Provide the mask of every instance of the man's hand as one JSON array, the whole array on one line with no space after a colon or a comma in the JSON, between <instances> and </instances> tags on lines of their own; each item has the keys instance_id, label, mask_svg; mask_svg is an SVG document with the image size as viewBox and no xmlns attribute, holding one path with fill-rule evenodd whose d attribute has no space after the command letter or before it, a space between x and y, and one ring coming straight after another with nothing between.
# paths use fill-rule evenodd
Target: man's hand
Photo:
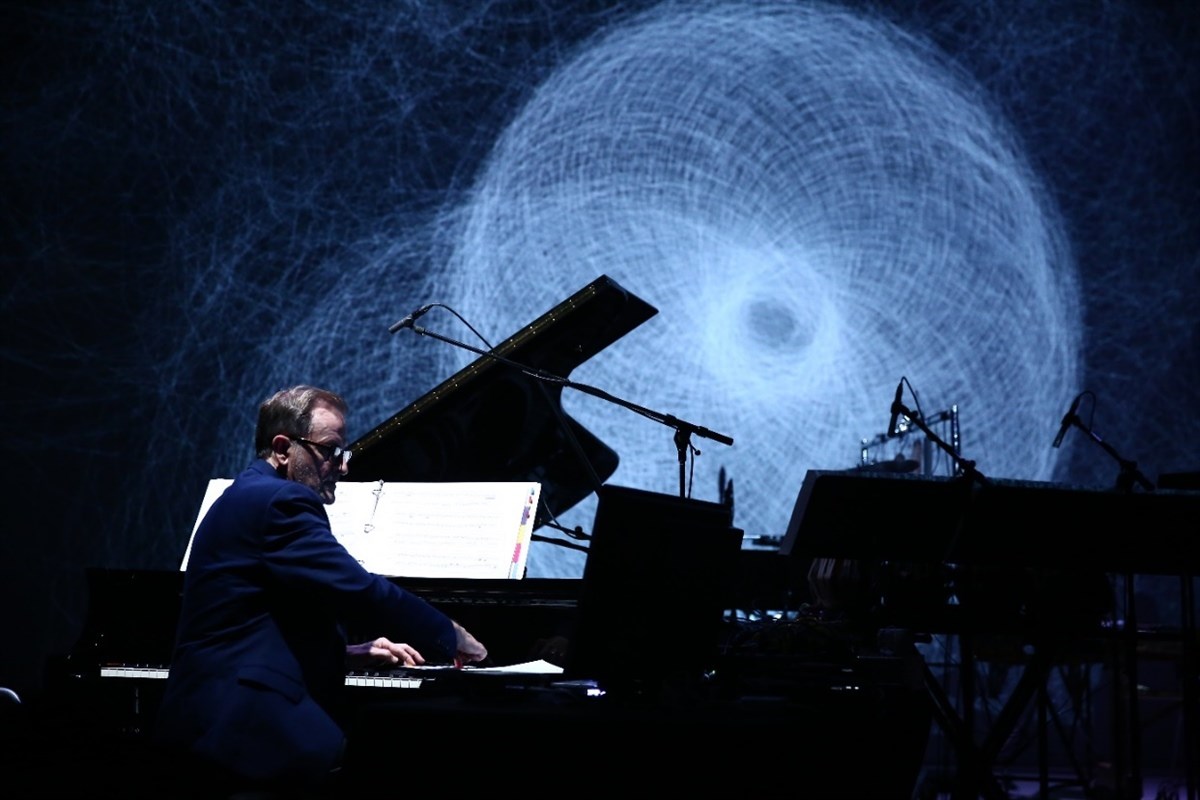
<instances>
[{"instance_id":1,"label":"man's hand","mask_svg":"<svg viewBox=\"0 0 1200 800\"><path fill-rule=\"evenodd\" d=\"M455 621L454 628L456 636L456 663L462 664L483 661L487 656L487 649L473 636Z\"/></svg>"},{"instance_id":2,"label":"man's hand","mask_svg":"<svg viewBox=\"0 0 1200 800\"><path fill-rule=\"evenodd\" d=\"M346 665L353 667L365 667L381 665L418 666L425 664L425 660L419 652L408 644L392 642L383 636L370 642L346 646Z\"/></svg>"}]
</instances>

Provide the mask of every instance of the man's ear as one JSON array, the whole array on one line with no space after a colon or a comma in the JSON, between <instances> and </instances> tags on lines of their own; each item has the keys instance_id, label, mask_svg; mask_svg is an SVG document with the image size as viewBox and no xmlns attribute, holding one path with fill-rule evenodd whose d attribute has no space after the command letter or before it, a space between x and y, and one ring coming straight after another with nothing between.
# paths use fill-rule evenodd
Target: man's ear
<instances>
[{"instance_id":1,"label":"man's ear","mask_svg":"<svg viewBox=\"0 0 1200 800\"><path fill-rule=\"evenodd\" d=\"M292 442L290 438L284 435L280 434L273 438L271 444L273 454L277 463L284 466L287 462L289 453Z\"/></svg>"}]
</instances>

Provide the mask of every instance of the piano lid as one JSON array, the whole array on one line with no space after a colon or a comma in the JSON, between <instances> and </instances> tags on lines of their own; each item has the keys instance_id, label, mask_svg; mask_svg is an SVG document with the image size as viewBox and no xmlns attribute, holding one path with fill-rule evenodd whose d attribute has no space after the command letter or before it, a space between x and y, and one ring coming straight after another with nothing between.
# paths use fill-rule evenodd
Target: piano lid
<instances>
[{"instance_id":1,"label":"piano lid","mask_svg":"<svg viewBox=\"0 0 1200 800\"><path fill-rule=\"evenodd\" d=\"M353 455L352 469L344 480L454 482L489 481L536 481L542 484L541 498L555 516L574 506L598 488L591 473L602 483L617 470L618 455L561 410L561 385L541 381L485 355L481 357L350 445ZM565 379L573 369L656 314L657 310L604 274L495 347L497 357Z\"/></svg>"}]
</instances>

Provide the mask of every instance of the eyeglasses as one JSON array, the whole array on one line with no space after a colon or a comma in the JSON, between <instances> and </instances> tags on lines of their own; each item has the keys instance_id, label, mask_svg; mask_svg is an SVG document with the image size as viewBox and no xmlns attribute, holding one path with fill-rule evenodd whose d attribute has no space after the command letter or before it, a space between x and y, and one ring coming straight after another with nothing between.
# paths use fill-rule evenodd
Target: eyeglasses
<instances>
[{"instance_id":1,"label":"eyeglasses","mask_svg":"<svg viewBox=\"0 0 1200 800\"><path fill-rule=\"evenodd\" d=\"M294 441L309 445L318 449L325 460L337 462L340 466L347 466L352 458L352 451L333 445L320 443L301 437L291 437Z\"/></svg>"}]
</instances>

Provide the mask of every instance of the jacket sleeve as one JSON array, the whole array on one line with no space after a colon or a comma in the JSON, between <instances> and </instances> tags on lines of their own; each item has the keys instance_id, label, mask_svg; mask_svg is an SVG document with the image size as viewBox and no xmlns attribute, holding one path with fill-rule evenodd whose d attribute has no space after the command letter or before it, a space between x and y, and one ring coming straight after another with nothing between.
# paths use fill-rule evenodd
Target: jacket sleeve
<instances>
[{"instance_id":1,"label":"jacket sleeve","mask_svg":"<svg viewBox=\"0 0 1200 800\"><path fill-rule=\"evenodd\" d=\"M315 492L297 483L283 483L266 509L264 555L267 569L274 579L294 590L309 592L327 602L344 625L355 630L374 631L373 636L383 636L413 644L429 658L447 660L456 653L456 635L450 618L422 599L382 576L369 572L358 563L332 533L326 512Z\"/></svg>"}]
</instances>

